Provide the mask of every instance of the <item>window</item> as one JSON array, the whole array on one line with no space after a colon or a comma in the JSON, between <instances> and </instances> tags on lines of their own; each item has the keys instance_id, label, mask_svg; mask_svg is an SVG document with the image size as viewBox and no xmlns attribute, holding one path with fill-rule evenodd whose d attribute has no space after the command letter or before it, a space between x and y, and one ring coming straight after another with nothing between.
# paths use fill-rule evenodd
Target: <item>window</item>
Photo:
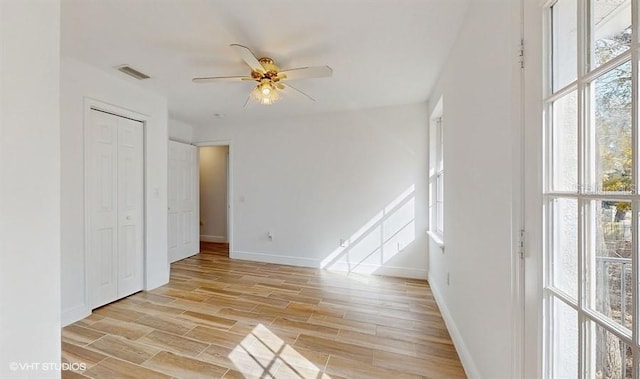
<instances>
[{"instance_id":1,"label":"window","mask_svg":"<svg viewBox=\"0 0 640 379\"><path fill-rule=\"evenodd\" d=\"M444 166L443 151L444 143L443 134L442 99L440 99L433 112L430 122L430 157L429 162L430 171L429 175L430 187L430 234L435 241L442 245L444 233L444 218L443 214L444 208Z\"/></svg>"},{"instance_id":2,"label":"window","mask_svg":"<svg viewBox=\"0 0 640 379\"><path fill-rule=\"evenodd\" d=\"M638 151L637 102L638 47L631 44L637 26L632 25L632 10L637 11L640 0L557 0L550 2L546 10L547 26L547 74L545 89L545 161L544 206L545 212L544 301L545 348L544 371L547 378L639 378L640 349L637 263L638 255L638 221L640 197L635 190L638 184L638 166L634 161Z\"/></svg>"}]
</instances>

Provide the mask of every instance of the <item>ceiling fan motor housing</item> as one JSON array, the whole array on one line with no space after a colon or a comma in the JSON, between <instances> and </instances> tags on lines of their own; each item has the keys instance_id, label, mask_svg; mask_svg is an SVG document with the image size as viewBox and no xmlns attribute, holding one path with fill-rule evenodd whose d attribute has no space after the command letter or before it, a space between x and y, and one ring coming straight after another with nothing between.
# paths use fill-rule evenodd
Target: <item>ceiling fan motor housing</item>
<instances>
[{"instance_id":1,"label":"ceiling fan motor housing","mask_svg":"<svg viewBox=\"0 0 640 379\"><path fill-rule=\"evenodd\" d=\"M266 72L263 73L252 71L251 76L258 81L262 79L268 79L274 82L280 80L279 73L280 69L271 58L267 57L263 57L258 60Z\"/></svg>"}]
</instances>

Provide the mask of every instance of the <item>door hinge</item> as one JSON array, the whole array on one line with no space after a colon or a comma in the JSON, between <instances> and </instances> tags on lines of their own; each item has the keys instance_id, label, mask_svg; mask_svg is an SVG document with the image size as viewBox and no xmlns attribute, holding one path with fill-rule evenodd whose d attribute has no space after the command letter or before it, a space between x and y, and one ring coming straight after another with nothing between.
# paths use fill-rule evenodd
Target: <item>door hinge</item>
<instances>
[{"instance_id":1,"label":"door hinge","mask_svg":"<svg viewBox=\"0 0 640 379\"><path fill-rule=\"evenodd\" d=\"M525 245L525 230L523 229L520 230L519 241L519 253L520 259L524 259Z\"/></svg>"},{"instance_id":2,"label":"door hinge","mask_svg":"<svg viewBox=\"0 0 640 379\"><path fill-rule=\"evenodd\" d=\"M524 44L524 39L521 39L520 42L520 46L519 53L518 57L520 65L520 68L524 68L525 51Z\"/></svg>"}]
</instances>

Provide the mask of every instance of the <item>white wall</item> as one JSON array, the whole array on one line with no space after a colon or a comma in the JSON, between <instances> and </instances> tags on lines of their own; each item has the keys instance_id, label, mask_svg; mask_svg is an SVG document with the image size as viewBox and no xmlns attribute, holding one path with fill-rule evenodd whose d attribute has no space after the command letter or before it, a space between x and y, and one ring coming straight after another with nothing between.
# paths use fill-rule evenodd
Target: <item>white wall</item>
<instances>
[{"instance_id":1,"label":"white wall","mask_svg":"<svg viewBox=\"0 0 640 379\"><path fill-rule=\"evenodd\" d=\"M519 127L516 104L519 94L517 48L519 44L519 35L516 3L509 0L471 1L465 21L437 86L431 95L431 110L442 95L443 101L444 165L445 169L444 253L433 242L429 243L429 281L469 377L474 378L501 378L514 377L513 367L515 346L512 332L514 317L512 295L512 265L515 253L513 236L517 227L519 175L514 168L519 160L518 144L514 143Z\"/></svg>"},{"instance_id":2,"label":"white wall","mask_svg":"<svg viewBox=\"0 0 640 379\"><path fill-rule=\"evenodd\" d=\"M169 139L174 141L186 143L193 143L193 127L190 125L179 120L173 118L169 118L168 123L168 129Z\"/></svg>"},{"instance_id":3,"label":"white wall","mask_svg":"<svg viewBox=\"0 0 640 379\"><path fill-rule=\"evenodd\" d=\"M59 71L60 2L53 0L42 2L11 0L1 0L0 5L0 326L0 378L23 377L60 377L60 373L53 370L39 370L32 366L30 370L10 370L10 362L28 364L32 362L45 363L60 363L60 191L59 177L60 163Z\"/></svg>"},{"instance_id":4,"label":"white wall","mask_svg":"<svg viewBox=\"0 0 640 379\"><path fill-rule=\"evenodd\" d=\"M228 146L205 146L199 148L199 156L200 220L200 240L210 242L227 242L227 157L229 150Z\"/></svg>"},{"instance_id":5,"label":"white wall","mask_svg":"<svg viewBox=\"0 0 640 379\"><path fill-rule=\"evenodd\" d=\"M85 288L84 187L83 119L85 99L91 99L148 116L149 120L145 126L145 217L146 223L145 246L146 251L145 266L145 289L151 289L168 282L169 270L167 251L167 107L166 98L144 90L128 81L68 58L63 58L61 64L61 168L62 210L61 219L62 271L62 324L67 324L85 316L91 311L87 308Z\"/></svg>"},{"instance_id":6,"label":"white wall","mask_svg":"<svg viewBox=\"0 0 640 379\"><path fill-rule=\"evenodd\" d=\"M236 125L215 125L195 131L195 142L226 140L230 144L232 192L232 222L233 228L231 257L289 264L401 276L426 278L427 267L426 244L427 207L426 194L427 172L427 130L428 116L426 103L358 111L345 112ZM350 240L350 246L340 247L340 239Z\"/></svg>"}]
</instances>

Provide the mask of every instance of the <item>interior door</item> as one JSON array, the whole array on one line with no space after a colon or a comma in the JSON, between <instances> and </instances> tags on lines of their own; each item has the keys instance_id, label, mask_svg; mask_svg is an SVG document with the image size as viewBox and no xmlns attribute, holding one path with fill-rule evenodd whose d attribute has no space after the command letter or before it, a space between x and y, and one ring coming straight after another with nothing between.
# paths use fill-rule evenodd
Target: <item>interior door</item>
<instances>
[{"instance_id":1,"label":"interior door","mask_svg":"<svg viewBox=\"0 0 640 379\"><path fill-rule=\"evenodd\" d=\"M117 221L118 215L117 180L117 120L111 115L101 112L92 110L86 131L87 145L87 193L87 250L88 290L90 303L92 308L105 304L117 298L117 248L118 234Z\"/></svg>"},{"instance_id":2,"label":"interior door","mask_svg":"<svg viewBox=\"0 0 640 379\"><path fill-rule=\"evenodd\" d=\"M190 145L169 140L168 205L168 237L169 261L174 262L199 253L199 223L198 170L197 147Z\"/></svg>"},{"instance_id":3,"label":"interior door","mask_svg":"<svg viewBox=\"0 0 640 379\"><path fill-rule=\"evenodd\" d=\"M143 128L140 122L119 117L118 124L118 224L118 241L119 245L118 254L118 298L124 297L143 289L143 232L142 228L143 222L143 192L144 188L143 173Z\"/></svg>"},{"instance_id":4,"label":"interior door","mask_svg":"<svg viewBox=\"0 0 640 379\"><path fill-rule=\"evenodd\" d=\"M95 308L141 290L143 286L143 176L143 123L91 109L86 127L86 209L88 291L90 306Z\"/></svg>"},{"instance_id":5,"label":"interior door","mask_svg":"<svg viewBox=\"0 0 640 379\"><path fill-rule=\"evenodd\" d=\"M179 147L177 147L169 140L168 155L168 231L167 235L168 239L168 254L169 262L174 262L174 257L178 257L180 255L178 251L179 230L177 198L178 196L177 179L178 173L178 161Z\"/></svg>"}]
</instances>

